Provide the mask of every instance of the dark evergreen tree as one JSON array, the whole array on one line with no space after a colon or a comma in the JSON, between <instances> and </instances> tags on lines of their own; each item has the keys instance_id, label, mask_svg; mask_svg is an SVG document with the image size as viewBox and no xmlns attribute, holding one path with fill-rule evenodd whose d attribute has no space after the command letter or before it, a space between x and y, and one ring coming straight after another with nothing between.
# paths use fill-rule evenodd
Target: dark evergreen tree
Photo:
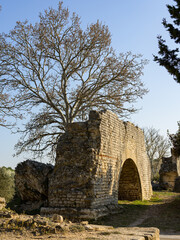
<instances>
[{"instance_id":1,"label":"dark evergreen tree","mask_svg":"<svg viewBox=\"0 0 180 240\"><path fill-rule=\"evenodd\" d=\"M176 48L172 50L166 45L166 41L161 37L163 36L158 36L159 53L158 51L159 56L154 56L154 60L160 64L160 65L165 67L170 74L173 75L175 82L176 80L179 84L180 82L180 61L179 54L180 34L180 27L179 29L180 23L180 0L174 0L175 2L175 6L167 5L168 10L170 14L170 16L173 20L173 24L167 22L164 18L162 22L163 25L169 33L170 37L174 40L175 44L177 44L177 48Z\"/></svg>"}]
</instances>

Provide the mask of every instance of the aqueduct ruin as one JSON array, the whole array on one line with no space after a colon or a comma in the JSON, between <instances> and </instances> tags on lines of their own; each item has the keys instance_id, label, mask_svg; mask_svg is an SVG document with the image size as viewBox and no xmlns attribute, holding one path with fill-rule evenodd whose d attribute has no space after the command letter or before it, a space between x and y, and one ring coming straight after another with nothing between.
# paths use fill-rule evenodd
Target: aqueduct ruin
<instances>
[{"instance_id":1,"label":"aqueduct ruin","mask_svg":"<svg viewBox=\"0 0 180 240\"><path fill-rule=\"evenodd\" d=\"M102 112L92 111L91 110L88 121L79 123L72 123L68 125L68 130L60 138L57 148L57 154L55 167L49 178L48 197L48 207L41 208L41 214L47 214L58 213L67 216L71 215L82 218L96 218L117 210L118 200L125 199L130 200L143 199L150 199L152 193L151 182L151 176L150 163L146 153L143 131L129 122L124 122L118 119L117 115L107 110Z\"/></svg>"}]
</instances>

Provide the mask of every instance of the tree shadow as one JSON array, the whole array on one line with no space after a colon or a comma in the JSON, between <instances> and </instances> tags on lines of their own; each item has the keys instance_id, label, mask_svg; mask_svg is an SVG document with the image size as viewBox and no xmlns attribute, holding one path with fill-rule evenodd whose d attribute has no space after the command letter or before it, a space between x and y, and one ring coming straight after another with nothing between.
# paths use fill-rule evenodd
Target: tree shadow
<instances>
[{"instance_id":1,"label":"tree shadow","mask_svg":"<svg viewBox=\"0 0 180 240\"><path fill-rule=\"evenodd\" d=\"M125 201L120 201L119 205L120 204L123 208L122 213L107 216L97 220L93 222L95 224L111 226L116 227L114 228L121 227L127 227L131 226L138 227L155 227L159 228L161 232L165 233L167 232L180 233L180 195L173 198L172 197L172 201L164 201L161 199L152 199L152 205L148 205L148 201L135 201L131 202ZM134 226L133 223L138 223Z\"/></svg>"}]
</instances>

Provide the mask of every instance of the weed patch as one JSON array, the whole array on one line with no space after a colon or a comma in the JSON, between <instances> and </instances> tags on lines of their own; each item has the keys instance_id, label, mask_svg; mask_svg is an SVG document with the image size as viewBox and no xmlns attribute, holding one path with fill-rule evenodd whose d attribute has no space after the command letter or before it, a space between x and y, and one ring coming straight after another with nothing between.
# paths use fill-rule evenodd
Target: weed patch
<instances>
[{"instance_id":1,"label":"weed patch","mask_svg":"<svg viewBox=\"0 0 180 240\"><path fill-rule=\"evenodd\" d=\"M69 228L69 230L73 233L80 232L85 230L85 227L81 225L71 225Z\"/></svg>"}]
</instances>

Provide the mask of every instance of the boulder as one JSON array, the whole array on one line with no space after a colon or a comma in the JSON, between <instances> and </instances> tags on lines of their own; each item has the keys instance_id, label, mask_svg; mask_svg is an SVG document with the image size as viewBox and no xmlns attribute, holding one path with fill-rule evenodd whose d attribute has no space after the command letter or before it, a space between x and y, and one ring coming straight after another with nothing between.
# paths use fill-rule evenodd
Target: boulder
<instances>
[{"instance_id":1,"label":"boulder","mask_svg":"<svg viewBox=\"0 0 180 240\"><path fill-rule=\"evenodd\" d=\"M48 175L52 172L54 167L50 164L46 164L35 161L30 160L26 160L26 161L19 163L15 169L15 185L18 193L20 197L23 202L31 202L44 201L47 199L48 193Z\"/></svg>"}]
</instances>

